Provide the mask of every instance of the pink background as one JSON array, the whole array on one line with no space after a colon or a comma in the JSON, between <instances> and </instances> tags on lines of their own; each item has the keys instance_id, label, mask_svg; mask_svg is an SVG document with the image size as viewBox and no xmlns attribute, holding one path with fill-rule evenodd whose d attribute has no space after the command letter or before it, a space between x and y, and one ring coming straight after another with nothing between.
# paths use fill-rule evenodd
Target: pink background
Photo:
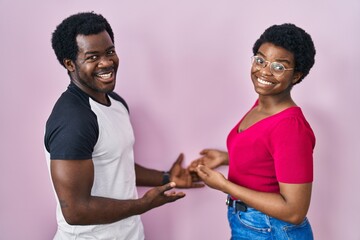
<instances>
[{"instance_id":1,"label":"pink background","mask_svg":"<svg viewBox=\"0 0 360 240\"><path fill-rule=\"evenodd\" d=\"M292 90L294 98L303 109L317 136L315 155L315 179L311 207L309 213L316 239L325 240L359 240L360 183L360 145L359 136L360 114L357 106L360 102L359 58L360 54L360 2L356 0L330 1L315 1L311 0L295 1L184 0L180 1L171 0L93 1L0 0L0 47L1 85L0 104L1 122L0 126L1 138L0 151L3 156L0 162L0 238L8 240L17 239L46 240L52 237L56 229L55 214L55 201L47 170L43 146L44 125L55 101L65 89L69 80L64 69L58 64L50 44L51 33L64 18L75 12L93 10L104 15L113 26L117 50L121 60L116 90L125 97L131 108L131 116L136 136L136 160L143 165L159 169L168 169L179 153L184 151L187 165L204 147L214 147L224 149L227 133L249 108L256 99L249 77L251 50L253 43L268 26L291 21L311 33L317 49L316 63L309 76ZM148 240L229 239L230 233L226 217L225 195L207 188L195 190L185 190L187 197L182 200L151 211L142 216ZM139 188L139 195L143 194L146 188ZM225 166L221 171L227 173Z\"/></svg>"}]
</instances>

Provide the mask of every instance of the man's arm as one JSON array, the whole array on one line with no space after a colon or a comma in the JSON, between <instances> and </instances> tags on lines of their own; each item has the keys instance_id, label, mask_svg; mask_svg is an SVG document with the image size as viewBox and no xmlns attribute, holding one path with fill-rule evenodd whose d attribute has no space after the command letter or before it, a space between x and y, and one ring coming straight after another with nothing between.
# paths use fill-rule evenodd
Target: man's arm
<instances>
[{"instance_id":1,"label":"man's arm","mask_svg":"<svg viewBox=\"0 0 360 240\"><path fill-rule=\"evenodd\" d=\"M164 171L160 171L146 168L140 165L135 163L136 183L137 186L158 186L162 185Z\"/></svg>"},{"instance_id":2,"label":"man's arm","mask_svg":"<svg viewBox=\"0 0 360 240\"><path fill-rule=\"evenodd\" d=\"M195 188L202 187L205 185L201 183L196 183L198 180L193 177L189 170L182 167L182 163L184 158L184 154L180 154L177 159L173 164L170 170L168 171L169 175L170 181L176 183L177 188ZM164 171L160 171L146 168L138 164L135 164L136 180L136 186L159 186L163 184Z\"/></svg>"},{"instance_id":3,"label":"man's arm","mask_svg":"<svg viewBox=\"0 0 360 240\"><path fill-rule=\"evenodd\" d=\"M167 203L175 201L185 196L182 192L177 193L175 192L167 193L167 191L175 187L175 183L172 182L163 186L150 189L142 198L130 200L120 200L90 195L94 179L94 168L92 160L87 160L51 160L50 164L51 174L55 190L57 194L64 217L67 222L72 225L79 225L102 224L110 223L135 215L141 214L151 209L158 207Z\"/></svg>"}]
</instances>

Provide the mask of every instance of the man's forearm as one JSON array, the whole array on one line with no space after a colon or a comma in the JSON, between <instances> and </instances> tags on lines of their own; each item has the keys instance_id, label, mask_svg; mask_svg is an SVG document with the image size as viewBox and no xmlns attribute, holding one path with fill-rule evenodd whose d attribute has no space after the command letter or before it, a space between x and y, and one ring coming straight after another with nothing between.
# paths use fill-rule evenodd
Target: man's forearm
<instances>
[{"instance_id":1,"label":"man's forearm","mask_svg":"<svg viewBox=\"0 0 360 240\"><path fill-rule=\"evenodd\" d=\"M159 186L163 184L163 171L160 171L146 168L140 165L136 164L135 165L136 181L136 185L139 186Z\"/></svg>"},{"instance_id":2,"label":"man's forearm","mask_svg":"<svg viewBox=\"0 0 360 240\"><path fill-rule=\"evenodd\" d=\"M66 221L71 225L82 225L105 224L115 222L126 218L134 215L138 215L143 213L151 209L144 199L124 200L120 200L108 198L92 196L88 198L90 199L80 201L78 200L71 203L66 203L65 201L61 201L61 208Z\"/></svg>"}]
</instances>

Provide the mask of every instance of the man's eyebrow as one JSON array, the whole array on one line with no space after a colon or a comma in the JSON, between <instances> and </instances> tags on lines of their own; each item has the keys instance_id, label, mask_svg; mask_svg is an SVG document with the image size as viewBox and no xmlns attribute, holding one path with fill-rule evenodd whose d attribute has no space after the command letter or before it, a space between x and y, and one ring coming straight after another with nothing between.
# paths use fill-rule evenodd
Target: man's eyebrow
<instances>
[{"instance_id":1,"label":"man's eyebrow","mask_svg":"<svg viewBox=\"0 0 360 240\"><path fill-rule=\"evenodd\" d=\"M90 55L97 54L100 52L98 51L87 51L89 52L85 52L84 55ZM115 48L115 46L113 45L109 47L104 51L108 51Z\"/></svg>"},{"instance_id":2,"label":"man's eyebrow","mask_svg":"<svg viewBox=\"0 0 360 240\"><path fill-rule=\"evenodd\" d=\"M91 55L99 53L98 51L87 51L89 52L85 52L84 55Z\"/></svg>"}]
</instances>

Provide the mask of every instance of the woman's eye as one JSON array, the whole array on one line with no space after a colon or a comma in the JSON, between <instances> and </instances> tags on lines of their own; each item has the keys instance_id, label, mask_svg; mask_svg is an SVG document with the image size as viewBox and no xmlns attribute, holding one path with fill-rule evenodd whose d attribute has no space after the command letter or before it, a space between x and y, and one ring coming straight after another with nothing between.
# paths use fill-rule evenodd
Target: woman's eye
<instances>
[{"instance_id":1,"label":"woman's eye","mask_svg":"<svg viewBox=\"0 0 360 240\"><path fill-rule=\"evenodd\" d=\"M264 63L264 59L258 57L257 59L256 57L256 62L260 64L263 64Z\"/></svg>"},{"instance_id":2,"label":"woman's eye","mask_svg":"<svg viewBox=\"0 0 360 240\"><path fill-rule=\"evenodd\" d=\"M273 65L273 69L277 71L282 71L286 68L281 64L275 63Z\"/></svg>"}]
</instances>

